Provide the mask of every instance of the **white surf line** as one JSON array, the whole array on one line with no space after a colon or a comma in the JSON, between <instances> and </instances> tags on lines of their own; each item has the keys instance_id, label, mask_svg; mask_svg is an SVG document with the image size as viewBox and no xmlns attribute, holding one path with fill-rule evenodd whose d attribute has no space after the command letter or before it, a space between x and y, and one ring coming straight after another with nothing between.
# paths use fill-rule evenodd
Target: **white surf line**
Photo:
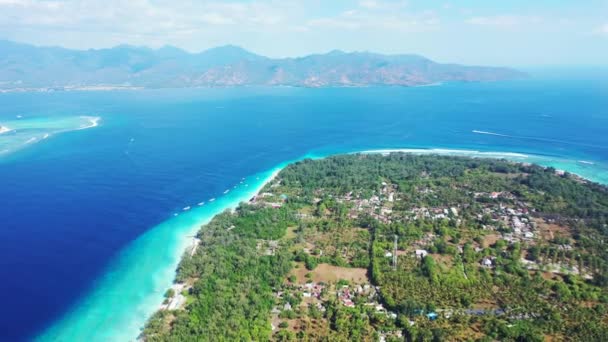
<instances>
[{"instance_id":1,"label":"white surf line","mask_svg":"<svg viewBox=\"0 0 608 342\"><path fill-rule=\"evenodd\" d=\"M13 130L8 127L0 125L0 134L2 134L7 133L12 131Z\"/></svg>"},{"instance_id":2,"label":"white surf line","mask_svg":"<svg viewBox=\"0 0 608 342\"><path fill-rule=\"evenodd\" d=\"M501 152L469 150L445 149L409 149L405 148L403 149L388 149L368 150L352 152L349 154L355 154L359 153L364 154L382 154L399 153L422 154L450 155L474 157L480 156L483 157L493 157L497 158L500 157L504 158L508 157L515 158L529 158L530 156L525 154L513 152Z\"/></svg>"},{"instance_id":3,"label":"white surf line","mask_svg":"<svg viewBox=\"0 0 608 342\"><path fill-rule=\"evenodd\" d=\"M442 155L463 157L476 158L485 158L504 159L519 163L523 162L515 158L525 159L531 158L530 163L543 167L550 167L551 159L541 155L530 155L514 152L498 152L492 151L484 152L473 150L441 149L423 149L405 148L397 149L382 149L346 152L331 155L348 154L380 154L387 155L391 153L406 153L418 155ZM588 165L595 165L595 163L583 160L569 159L567 157L555 157L552 162L560 161L572 164L576 162ZM564 170L570 173L588 181L605 185L608 185L607 183L591 176L585 176L572 170ZM547 163L542 162L543 158Z\"/></svg>"},{"instance_id":4,"label":"white surf line","mask_svg":"<svg viewBox=\"0 0 608 342\"><path fill-rule=\"evenodd\" d=\"M74 130L82 130L91 128L99 126L99 123L101 119L101 117L87 116L81 116L81 118L88 119L90 124L82 126Z\"/></svg>"},{"instance_id":5,"label":"white surf line","mask_svg":"<svg viewBox=\"0 0 608 342\"><path fill-rule=\"evenodd\" d=\"M192 242L194 246L191 256L193 256L196 247L200 242L196 235L203 227L214 219L217 215L226 210L235 210L242 202L246 201L253 196L259 196L259 195L266 185L272 182L284 168L291 164L292 162L282 164L274 168L270 174L264 178L260 184L258 184L256 188L246 192L245 194L241 194L235 199L225 204L220 204L220 207L215 209L213 213L207 218L202 220L195 225L193 230L188 233L196 238ZM178 255L182 256L187 249L187 246L177 247ZM172 286L176 285L176 275L174 272L172 282ZM215 201L215 197L208 201L211 202ZM190 209L190 207L186 207L186 208ZM176 212L175 216L178 216ZM179 260L181 260L180 256Z\"/></svg>"}]
</instances>

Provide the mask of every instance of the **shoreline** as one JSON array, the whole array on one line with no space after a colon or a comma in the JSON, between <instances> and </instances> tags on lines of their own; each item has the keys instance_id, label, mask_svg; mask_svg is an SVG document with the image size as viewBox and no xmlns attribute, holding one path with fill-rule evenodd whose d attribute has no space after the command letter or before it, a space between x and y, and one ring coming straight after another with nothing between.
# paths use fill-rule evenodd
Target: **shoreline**
<instances>
[{"instance_id":1,"label":"shoreline","mask_svg":"<svg viewBox=\"0 0 608 342\"><path fill-rule=\"evenodd\" d=\"M451 156L458 156L476 158L474 157L489 158L520 158L525 159L530 158L530 155L516 152L506 152L484 151L473 150L453 149L431 148L427 149L419 148L403 148L399 149L387 149L367 150L352 152L348 154L379 154L400 153L423 154L433 154Z\"/></svg>"},{"instance_id":2,"label":"shoreline","mask_svg":"<svg viewBox=\"0 0 608 342\"><path fill-rule=\"evenodd\" d=\"M13 130L8 127L0 125L0 134L2 134L7 133L12 131Z\"/></svg>"},{"instance_id":3,"label":"shoreline","mask_svg":"<svg viewBox=\"0 0 608 342\"><path fill-rule=\"evenodd\" d=\"M449 155L463 157L505 159L517 162L533 163L546 167L550 166L537 162L543 157L513 152L487 152L457 149L436 149L397 148L348 151L320 154L307 153L301 157L284 162L269 170L247 177L248 183L238 183L235 190L208 200L204 206L192 205L192 209L169 218L146 232L130 244L111 262L109 267L94 284L92 290L69 311L43 331L36 339L43 341L66 337L77 337L88 336L90 340L137 340L150 317L162 307L165 292L176 284L177 267L186 253L193 248L193 236L217 215L226 210L233 210L242 202L246 202L261 191L266 185L274 180L283 169L293 163L308 159L321 159L343 154L377 154L398 153ZM123 285L136 287L131 289L133 293L109 298L116 301L116 307L105 308L108 297L113 295L113 291L118 291ZM155 248L160 248L166 254L161 257L155 256ZM574 172L568 171L590 181L607 184L600 181L581 176ZM106 316L106 320L101 322L96 321L95 316ZM132 284L139 281L148 282L138 287ZM109 322L116 313L118 322ZM91 337L92 329L99 329L97 334ZM142 259L148 270L141 270ZM103 309L111 310L111 315ZM598 165L584 164L589 167ZM131 299L133 303L124 302ZM118 319L122 314L123 320Z\"/></svg>"},{"instance_id":4,"label":"shoreline","mask_svg":"<svg viewBox=\"0 0 608 342\"><path fill-rule=\"evenodd\" d=\"M101 117L87 116L81 116L81 118L89 120L89 125L82 126L74 130L82 130L91 128L99 126L99 121L101 121Z\"/></svg>"},{"instance_id":5,"label":"shoreline","mask_svg":"<svg viewBox=\"0 0 608 342\"><path fill-rule=\"evenodd\" d=\"M388 155L392 153L401 153L419 155L453 156L457 157L466 158L505 159L518 163L526 163L522 160L528 160L532 155L514 152L481 151L473 150L451 149L432 148L428 149L403 148L399 149L389 149L365 150L343 153L332 153L327 155L317 156L307 155L303 157L281 164L282 166L274 171L269 178L264 181L256 191L255 196L258 196L264 186L273 181L284 168L294 163L307 159L322 159L345 154L377 154ZM182 254L182 258L190 248L190 256L192 256L201 242L198 238L193 237L191 241ZM568 172L587 181L603 184L599 182L569 171ZM169 304L161 304L158 310L164 310L172 306ZM176 283L174 276L171 288L175 288L184 284ZM585 161L578 160L577 162L589 165L595 165L594 163ZM542 167L549 167L535 162L531 164L536 164ZM206 224L209 222L201 223L201 229ZM212 219L222 212L218 212L210 219ZM178 309L182 306L177 307L173 306L173 309ZM555 170L558 173L563 170ZM182 299L181 304L185 303ZM514 160L519 157L520 160ZM176 295L175 299L179 301ZM228 194L227 190L224 194ZM230 209L232 210L236 208L236 207Z\"/></svg>"},{"instance_id":6,"label":"shoreline","mask_svg":"<svg viewBox=\"0 0 608 342\"><path fill-rule=\"evenodd\" d=\"M186 236L188 238L184 243L187 245L180 247L183 251L180 255L179 261L180 263L187 254L191 257L193 256L200 245L201 241L197 236L198 232L214 218L218 215L227 210L234 211L241 203L250 201L250 199L258 196L266 185L272 182L282 170L293 162L289 162L282 166L274 168L271 174L261 182L258 186L254 188L254 195L245 201L241 200L236 203L231 203L231 205L215 213L207 220L200 223L199 227L194 234ZM182 290L186 289L186 285L181 283L176 282L177 271L177 267L176 267L172 281L172 285L165 290L173 289L175 294L172 300L165 304L164 300L153 313L147 318L145 323L147 323L148 319L155 313L162 310L169 310L180 309L185 303L184 297L179 294ZM248 184L242 181L238 184L248 188ZM137 341L141 341L140 336L139 335ZM143 330L145 324L139 329ZM222 194L227 195L227 190Z\"/></svg>"},{"instance_id":7,"label":"shoreline","mask_svg":"<svg viewBox=\"0 0 608 342\"><path fill-rule=\"evenodd\" d=\"M544 167L553 167L559 172L567 172L587 181L604 185L608 185L608 176L604 173L596 176L584 174L572 167L591 168L598 168L598 164L602 164L601 162L573 159L567 159L563 157L549 157L536 154L527 154L516 152L508 152L486 151L455 149L429 148L428 149L420 148L405 148L397 149L379 149L349 152L344 154L378 154L401 153L407 153L421 155L431 155L477 158L503 159L518 163L529 163L538 165Z\"/></svg>"},{"instance_id":8,"label":"shoreline","mask_svg":"<svg viewBox=\"0 0 608 342\"><path fill-rule=\"evenodd\" d=\"M241 202L245 202L260 192L266 184L272 181L284 167L292 162L285 162L267 171L258 173L246 178L251 182L240 184L238 189L222 196L204 206L197 206L177 216L172 216L146 232L126 247L111 261L109 266L95 283L89 293L75 303L72 309L37 335L33 340L40 341L55 341L59 339L99 341L115 340L136 341L149 318L161 308L165 292L175 284L177 268L183 256L193 245L193 236L216 215L227 210L234 210ZM121 290L127 292L122 298L114 295ZM136 285L143 279L148 282L140 286Z\"/></svg>"},{"instance_id":9,"label":"shoreline","mask_svg":"<svg viewBox=\"0 0 608 342\"><path fill-rule=\"evenodd\" d=\"M28 119L24 119L19 123L15 129L0 125L0 135L4 136L6 134L16 139L14 143L4 150L0 151L0 156L4 157L41 142L55 135L60 134L84 130L100 126L101 117L97 116L75 116L67 118L74 121L76 118L79 122L74 122L72 127L55 129L57 128L48 128L36 126L35 125L21 127L28 122ZM33 135L27 132L31 128L47 130L37 134ZM18 139L23 136L27 137L29 134L29 138L25 140ZM8 134L6 133L16 132L16 134ZM65 118L59 118L61 119L65 121ZM25 132L22 134L19 132Z\"/></svg>"}]
</instances>

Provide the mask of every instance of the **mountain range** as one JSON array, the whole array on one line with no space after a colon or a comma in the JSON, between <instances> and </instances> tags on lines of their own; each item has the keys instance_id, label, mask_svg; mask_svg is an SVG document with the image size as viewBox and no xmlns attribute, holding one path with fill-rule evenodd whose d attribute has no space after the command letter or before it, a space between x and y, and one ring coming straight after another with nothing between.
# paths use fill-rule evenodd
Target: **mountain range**
<instances>
[{"instance_id":1,"label":"mountain range","mask_svg":"<svg viewBox=\"0 0 608 342\"><path fill-rule=\"evenodd\" d=\"M122 45L107 49L74 50L57 47L42 47L0 40L0 91L43 89L66 90L66 89L131 87L144 88L193 87L264 86L336 87L389 85L394 86L417 86L449 81L462 81L467 82L492 81L521 78L526 74L510 68L471 66L438 63L422 56L410 54L394 55L385 55L367 52L345 52L337 50L324 54L316 54L295 58L268 58L231 45L214 48L198 53L190 53L175 47L167 46L157 49Z\"/></svg>"}]
</instances>

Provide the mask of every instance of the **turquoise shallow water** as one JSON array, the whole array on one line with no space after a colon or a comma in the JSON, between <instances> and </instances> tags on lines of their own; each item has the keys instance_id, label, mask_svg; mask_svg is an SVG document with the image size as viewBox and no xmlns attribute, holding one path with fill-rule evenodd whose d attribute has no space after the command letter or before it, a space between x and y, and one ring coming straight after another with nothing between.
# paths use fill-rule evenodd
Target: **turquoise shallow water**
<instances>
[{"instance_id":1,"label":"turquoise shallow water","mask_svg":"<svg viewBox=\"0 0 608 342\"><path fill-rule=\"evenodd\" d=\"M101 117L98 128L65 131L0 158L0 218L0 300L9 310L0 313L0 340L17 341L34 339L67 341L135 339L147 316L160 305L164 291L171 284L176 264L197 228L216 213L249 198L267 176L287 161L356 151L386 149L425 149L425 153L447 153L506 158L549 165L606 183L608 155L608 99L604 80L559 81L532 80L483 84L451 84L421 88L318 89L279 88L200 89L0 95L0 124L14 120L17 115L46 122L88 113ZM249 186L239 185L244 176Z\"/></svg>"},{"instance_id":2,"label":"turquoise shallow water","mask_svg":"<svg viewBox=\"0 0 608 342\"><path fill-rule=\"evenodd\" d=\"M381 149L366 151L360 151L366 153L378 153L401 152L416 154L430 154L454 156L461 156L479 158L493 158L504 159L524 163L531 163L554 168L557 170L566 171L597 183L608 184L608 164L604 162L592 162L584 160L571 159L513 152L478 151L472 150L437 149L405 149Z\"/></svg>"},{"instance_id":3,"label":"turquoise shallow water","mask_svg":"<svg viewBox=\"0 0 608 342\"><path fill-rule=\"evenodd\" d=\"M215 215L223 211L235 208L240 202L250 200L259 190L281 167L255 175L229 193L213 201L184 212L155 226L132 243L121 253L110 267L111 271L105 274L95 285L95 290L61 321L36 339L41 341L132 341L136 339L147 318L158 309L163 300L163 295L171 285L175 276L175 271L181 257L202 225L208 222Z\"/></svg>"},{"instance_id":4,"label":"turquoise shallow water","mask_svg":"<svg viewBox=\"0 0 608 342\"><path fill-rule=\"evenodd\" d=\"M37 143L41 143L45 140L52 137L53 135L77 130L81 130L95 127L99 124L100 118L93 116L53 116L51 117L42 117L26 118L20 117L13 119L0 121L0 126L2 126L6 132L0 135L0 157L13 153Z\"/></svg>"}]
</instances>

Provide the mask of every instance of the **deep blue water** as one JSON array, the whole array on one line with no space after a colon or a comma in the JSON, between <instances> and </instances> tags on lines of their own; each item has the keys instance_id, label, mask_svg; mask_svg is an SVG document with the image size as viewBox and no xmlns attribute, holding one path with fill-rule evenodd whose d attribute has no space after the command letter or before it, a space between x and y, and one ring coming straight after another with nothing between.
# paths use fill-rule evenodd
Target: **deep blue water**
<instances>
[{"instance_id":1,"label":"deep blue water","mask_svg":"<svg viewBox=\"0 0 608 342\"><path fill-rule=\"evenodd\" d=\"M272 168L283 161L295 159L311 152L322 154L378 148L439 148L508 151L595 162L589 171L601 175L608 163L608 89L606 81L582 79L572 81L531 79L525 81L478 84L448 84L435 87L324 89L268 88L162 90L106 92L0 94L0 122L17 115L36 116L94 115L102 117L101 126L86 130L63 133L0 160L0 340L12 341L32 338L60 318L90 291L113 259L132 241L185 206L213 197L220 197L225 189L239 182L241 178ZM496 133L501 135L476 134L473 130Z\"/></svg>"}]
</instances>

